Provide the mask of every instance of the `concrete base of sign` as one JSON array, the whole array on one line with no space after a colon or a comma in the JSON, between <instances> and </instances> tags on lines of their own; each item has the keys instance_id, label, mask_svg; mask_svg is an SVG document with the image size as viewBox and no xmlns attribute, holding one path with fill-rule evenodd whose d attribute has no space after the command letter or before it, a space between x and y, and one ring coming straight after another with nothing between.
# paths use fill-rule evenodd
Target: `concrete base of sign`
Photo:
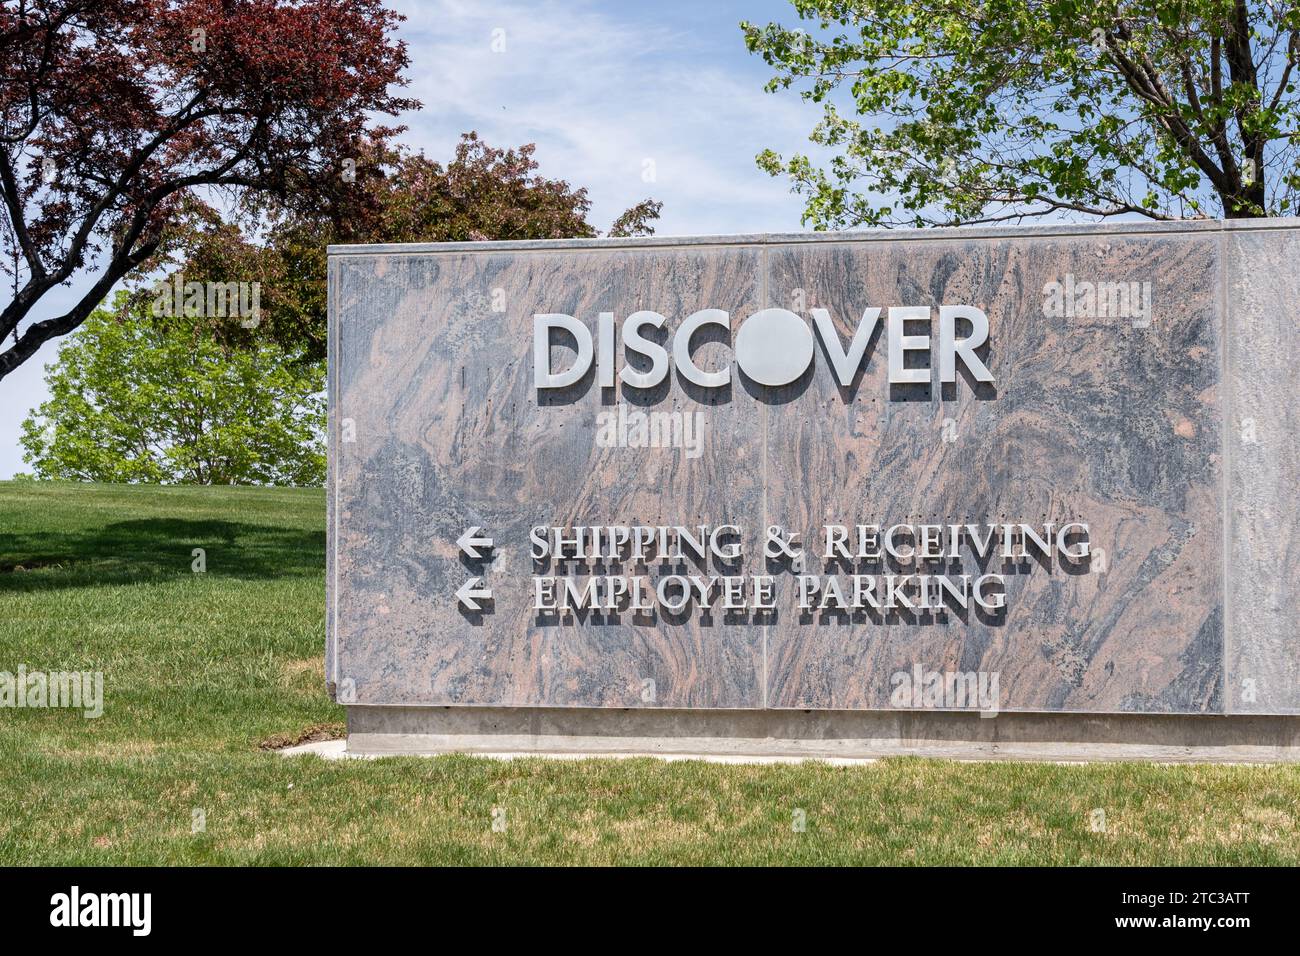
<instances>
[{"instance_id":1,"label":"concrete base of sign","mask_svg":"<svg viewBox=\"0 0 1300 956\"><path fill-rule=\"evenodd\" d=\"M1111 715L1008 713L983 718L977 713L939 712L735 710L725 711L626 709L350 706L348 712L347 753L368 756L450 753L566 755L623 755L851 759L906 755L978 760L1013 759L1056 761L1135 760L1169 762L1300 762L1300 715L1280 716L1251 715L1211 716L1128 714Z\"/></svg>"},{"instance_id":2,"label":"concrete base of sign","mask_svg":"<svg viewBox=\"0 0 1300 956\"><path fill-rule=\"evenodd\" d=\"M670 762L694 760L713 763L766 765L799 763L814 760L834 766L864 765L876 762L880 758L805 757L750 755L721 755L702 753L628 752L609 753L514 751L497 751L493 750L474 754L485 759L510 760L542 757L557 760L605 759L614 760L647 758ZM387 755L382 753L360 753L347 751L347 741L340 739L303 744L277 750L277 754L287 757L311 754L326 760L373 760ZM432 758L441 753L421 753L405 755Z\"/></svg>"}]
</instances>

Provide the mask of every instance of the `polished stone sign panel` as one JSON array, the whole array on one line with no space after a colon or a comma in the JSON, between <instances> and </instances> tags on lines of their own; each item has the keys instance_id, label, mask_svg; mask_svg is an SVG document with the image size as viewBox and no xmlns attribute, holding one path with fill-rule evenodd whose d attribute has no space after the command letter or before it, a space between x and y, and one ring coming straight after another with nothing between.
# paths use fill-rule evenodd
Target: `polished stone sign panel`
<instances>
[{"instance_id":1,"label":"polished stone sign panel","mask_svg":"<svg viewBox=\"0 0 1300 956\"><path fill-rule=\"evenodd\" d=\"M1295 635L1294 376L1299 232L1293 226L1239 229L1212 223L652 240L609 240L331 248L330 262L330 549L327 672L339 700L354 705L609 708L861 710L924 708L1109 713L1300 712L1300 653ZM957 700L942 675L970 677Z\"/></svg>"}]
</instances>

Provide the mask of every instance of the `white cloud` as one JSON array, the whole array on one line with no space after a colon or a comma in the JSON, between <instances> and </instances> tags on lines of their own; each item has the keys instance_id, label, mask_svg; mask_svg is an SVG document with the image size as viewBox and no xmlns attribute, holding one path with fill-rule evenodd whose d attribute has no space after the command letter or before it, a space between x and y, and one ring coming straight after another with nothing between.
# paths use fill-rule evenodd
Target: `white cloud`
<instances>
[{"instance_id":1,"label":"white cloud","mask_svg":"<svg viewBox=\"0 0 1300 956\"><path fill-rule=\"evenodd\" d=\"M782 181L771 179L754 167L753 155L766 146L789 149L803 144L814 116L793 98L763 93L764 68L745 53L736 15L721 14L705 33L634 21L586 4L488 2L471 5L446 1L395 4L409 19L403 28L415 66L410 91L426 108L410 118L408 141L435 156L446 156L459 133L473 128L496 147L536 141L542 173L590 188L595 224L603 227L625 208L650 195L665 202L660 234L694 234L798 229L801 205ZM643 181L646 160L653 161L655 182Z\"/></svg>"}]
</instances>

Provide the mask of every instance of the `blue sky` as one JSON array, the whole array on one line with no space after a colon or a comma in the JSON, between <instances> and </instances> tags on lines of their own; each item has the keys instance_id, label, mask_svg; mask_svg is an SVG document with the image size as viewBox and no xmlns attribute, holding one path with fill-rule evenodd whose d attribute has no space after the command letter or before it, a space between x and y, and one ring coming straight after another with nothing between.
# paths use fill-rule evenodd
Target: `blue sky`
<instances>
[{"instance_id":1,"label":"blue sky","mask_svg":"<svg viewBox=\"0 0 1300 956\"><path fill-rule=\"evenodd\" d=\"M590 187L593 223L603 228L624 209L648 195L665 202L660 234L693 234L799 228L800 205L783 184L757 171L752 158L764 146L790 146L803 141L817 116L791 96L763 92L769 72L760 59L746 53L738 21L795 17L785 2L635 4L623 2L401 2L390 3L408 17L403 30L413 61L410 91L426 108L410 117L408 140L435 155L448 155L461 131L475 128L494 146L535 142L542 171Z\"/></svg>"},{"instance_id":2,"label":"blue sky","mask_svg":"<svg viewBox=\"0 0 1300 956\"><path fill-rule=\"evenodd\" d=\"M746 52L738 21L796 20L788 2L658 2L646 4L609 1L390 0L388 5L408 16L399 33L408 43L411 62L409 91L425 108L402 118L410 128L403 139L434 157L447 159L462 131L477 130L490 145L503 147L535 142L542 175L589 187L592 223L603 231L621 211L649 196L664 202L660 236L799 230L801 205L784 183L756 170L753 156L765 146L786 153L803 148L818 111L790 93L771 95L762 90L770 73L760 59ZM56 343L47 343L39 353L0 383L0 479L25 470L18 441L21 420L46 397L42 368L54 358ZM80 282L45 304L37 319L63 310L86 283Z\"/></svg>"}]
</instances>

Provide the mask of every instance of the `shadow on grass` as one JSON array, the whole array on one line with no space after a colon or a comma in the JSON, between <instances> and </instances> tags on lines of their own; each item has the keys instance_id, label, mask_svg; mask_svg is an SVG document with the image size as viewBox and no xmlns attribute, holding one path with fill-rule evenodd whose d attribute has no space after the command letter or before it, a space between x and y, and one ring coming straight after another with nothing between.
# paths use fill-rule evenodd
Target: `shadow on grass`
<instances>
[{"instance_id":1,"label":"shadow on grass","mask_svg":"<svg viewBox=\"0 0 1300 956\"><path fill-rule=\"evenodd\" d=\"M207 575L226 578L255 579L322 574L325 566L325 532L220 520L192 520L149 518L116 522L99 529L71 532L0 533L0 594L194 576L195 549L203 549Z\"/></svg>"}]
</instances>

